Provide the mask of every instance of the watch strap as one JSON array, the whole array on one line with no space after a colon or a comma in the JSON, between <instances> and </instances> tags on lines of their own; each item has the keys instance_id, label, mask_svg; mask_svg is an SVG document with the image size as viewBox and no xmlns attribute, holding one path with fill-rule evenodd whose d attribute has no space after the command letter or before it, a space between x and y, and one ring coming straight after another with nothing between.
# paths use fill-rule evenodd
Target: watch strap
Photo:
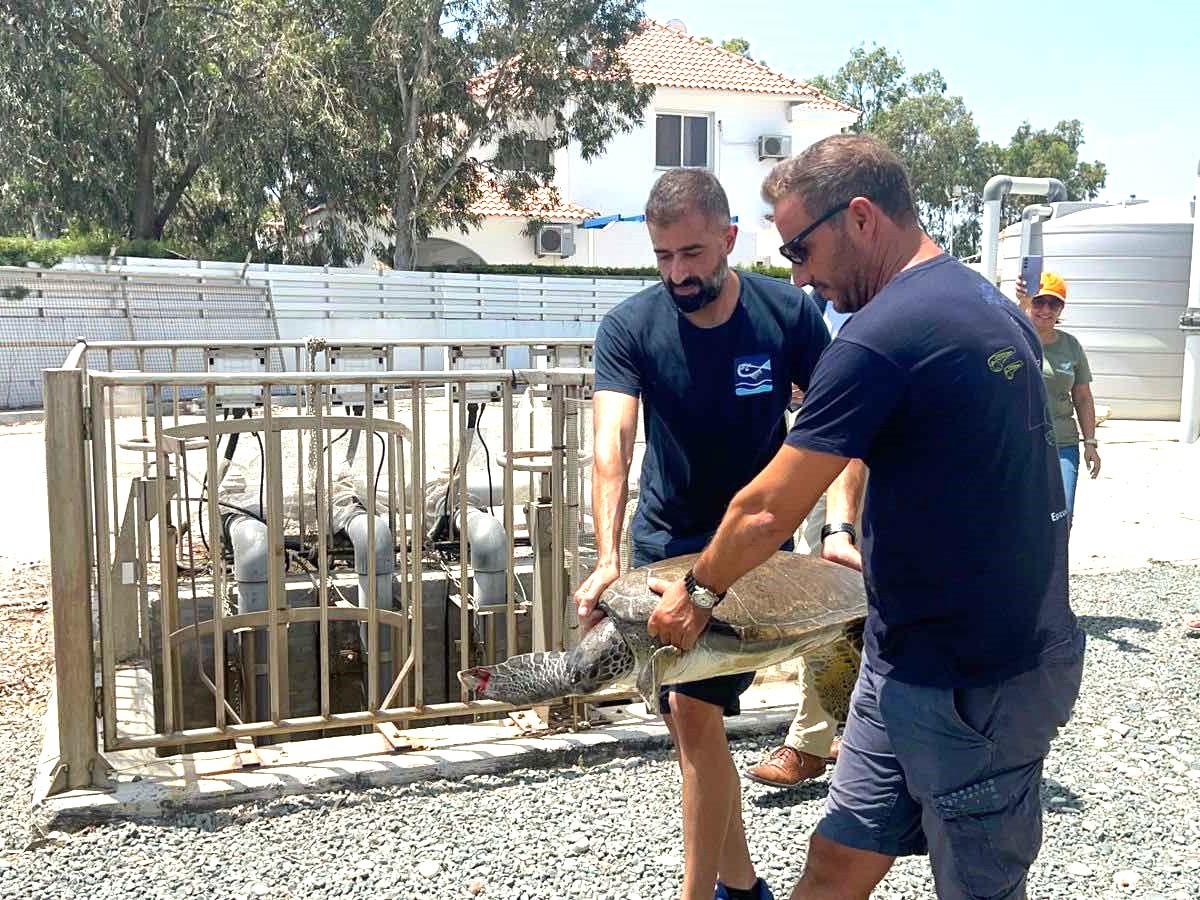
<instances>
[{"instance_id":1,"label":"watch strap","mask_svg":"<svg viewBox=\"0 0 1200 900\"><path fill-rule=\"evenodd\" d=\"M698 590L703 590L713 595L716 599L711 607L701 607L704 608L715 608L725 597L727 592L718 593L699 584L695 577L693 569L689 568L684 577L685 587L690 597L694 598L694 596Z\"/></svg>"},{"instance_id":2,"label":"watch strap","mask_svg":"<svg viewBox=\"0 0 1200 900\"><path fill-rule=\"evenodd\" d=\"M823 543L827 538L833 534L843 532L849 534L851 543L857 545L857 534L856 529L853 523L844 522L835 524L831 523L823 525L820 534L820 538Z\"/></svg>"}]
</instances>

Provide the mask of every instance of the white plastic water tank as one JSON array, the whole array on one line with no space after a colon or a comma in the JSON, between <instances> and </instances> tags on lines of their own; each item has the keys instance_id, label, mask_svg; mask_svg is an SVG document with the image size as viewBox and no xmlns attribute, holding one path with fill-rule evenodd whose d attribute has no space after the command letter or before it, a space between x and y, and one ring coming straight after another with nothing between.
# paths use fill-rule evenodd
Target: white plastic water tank
<instances>
[{"instance_id":1,"label":"white plastic water tank","mask_svg":"<svg viewBox=\"0 0 1200 900\"><path fill-rule=\"evenodd\" d=\"M1173 420L1180 416L1184 339L1178 321L1187 304L1193 222L1192 202L1166 200L1104 206L1054 216L1041 224L1041 242L1033 241L1029 252L1044 255L1044 270L1060 272L1068 284L1068 300L1060 328L1076 336L1085 348L1094 376L1093 391L1098 404L1110 407L1115 419ZM1019 270L1021 227L1019 223L1002 231L1000 247L1002 291L1015 297L1015 280Z\"/></svg>"}]
</instances>

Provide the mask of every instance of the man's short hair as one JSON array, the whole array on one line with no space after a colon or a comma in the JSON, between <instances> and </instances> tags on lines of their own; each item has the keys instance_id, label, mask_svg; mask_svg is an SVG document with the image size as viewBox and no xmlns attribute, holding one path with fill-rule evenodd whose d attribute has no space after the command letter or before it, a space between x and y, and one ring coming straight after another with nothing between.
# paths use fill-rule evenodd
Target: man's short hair
<instances>
[{"instance_id":1,"label":"man's short hair","mask_svg":"<svg viewBox=\"0 0 1200 900\"><path fill-rule=\"evenodd\" d=\"M898 224L911 224L919 221L907 170L898 156L875 138L861 134L839 134L818 141L796 156L778 163L763 182L762 195L764 200L774 207L786 195L798 195L809 214L814 217L861 196L869 199Z\"/></svg>"},{"instance_id":2,"label":"man's short hair","mask_svg":"<svg viewBox=\"0 0 1200 900\"><path fill-rule=\"evenodd\" d=\"M731 216L727 196L718 179L708 170L693 168L675 168L664 173L655 183L650 193L645 209L646 223L656 225L671 225L693 212L700 212L706 219L720 226L730 224Z\"/></svg>"}]
</instances>

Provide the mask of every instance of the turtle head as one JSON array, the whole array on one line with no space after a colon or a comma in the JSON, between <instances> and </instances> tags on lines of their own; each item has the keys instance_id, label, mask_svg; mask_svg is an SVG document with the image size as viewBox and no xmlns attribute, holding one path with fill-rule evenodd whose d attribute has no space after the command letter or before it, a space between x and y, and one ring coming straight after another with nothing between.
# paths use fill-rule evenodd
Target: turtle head
<instances>
[{"instance_id":1,"label":"turtle head","mask_svg":"<svg viewBox=\"0 0 1200 900\"><path fill-rule=\"evenodd\" d=\"M567 652L539 652L518 655L494 666L471 667L458 673L459 682L473 692L476 699L494 700L519 706L540 703L564 696L587 694L611 684L633 668L633 657L611 620L604 620L586 634L578 646Z\"/></svg>"}]
</instances>

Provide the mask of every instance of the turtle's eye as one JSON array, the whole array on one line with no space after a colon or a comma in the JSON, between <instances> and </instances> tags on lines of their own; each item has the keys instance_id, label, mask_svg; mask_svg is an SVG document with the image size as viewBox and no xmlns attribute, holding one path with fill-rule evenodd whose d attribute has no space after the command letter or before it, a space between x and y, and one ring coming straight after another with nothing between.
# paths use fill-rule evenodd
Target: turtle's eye
<instances>
[{"instance_id":1,"label":"turtle's eye","mask_svg":"<svg viewBox=\"0 0 1200 900\"><path fill-rule=\"evenodd\" d=\"M588 668L588 676L589 680L593 680L597 677L598 673L598 666L594 664Z\"/></svg>"}]
</instances>

